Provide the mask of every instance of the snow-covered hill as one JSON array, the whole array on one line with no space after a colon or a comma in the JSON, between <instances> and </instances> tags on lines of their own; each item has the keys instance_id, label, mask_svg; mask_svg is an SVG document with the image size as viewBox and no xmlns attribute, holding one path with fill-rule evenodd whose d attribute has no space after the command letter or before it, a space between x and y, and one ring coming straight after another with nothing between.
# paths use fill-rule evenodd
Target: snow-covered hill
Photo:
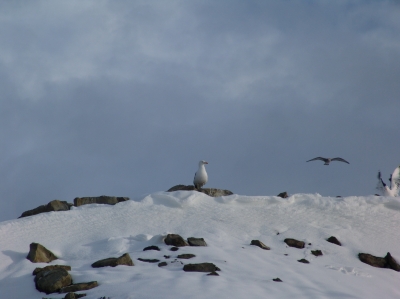
<instances>
[{"instance_id":1,"label":"snow-covered hill","mask_svg":"<svg viewBox=\"0 0 400 299\"><path fill-rule=\"evenodd\" d=\"M159 192L112 206L104 205L86 205L63 212L51 212L0 223L0 298L63 298L64 294L45 295L35 289L32 271L48 264L35 264L26 259L30 243L38 242L60 257L49 264L70 265L74 283L98 280L99 286L86 292L88 299L104 297L115 298L281 298L400 298L400 273L390 269L375 268L361 262L356 255L361 252L383 257L388 252L400 262L400 199L376 196L339 198L323 197L317 194L296 194L286 199L273 196L250 197L237 195L215 198L193 191ZM204 273L184 272L180 262L172 263L178 254L191 253L196 255L194 259L180 261L184 263L211 262L221 269L220 276L208 276ZM185 238L192 237L204 238L209 247L182 247L174 253L162 240L167 233L178 234ZM92 269L91 264L100 259L119 256L127 252L135 263L134 267L122 266ZM283 241L286 237L306 241L307 246L303 249L288 247ZM166 267L159 267L155 264L140 262L137 258L156 258L169 263ZM269 246L272 250L263 250L249 243L256 238ZM333 235L341 241L341 247L325 240ZM144 247L156 244L162 251L143 251ZM311 250L322 250L323 255L318 257L311 254ZM309 264L298 263L301 258L308 259ZM274 282L273 278L280 278L283 282Z\"/></svg>"}]
</instances>

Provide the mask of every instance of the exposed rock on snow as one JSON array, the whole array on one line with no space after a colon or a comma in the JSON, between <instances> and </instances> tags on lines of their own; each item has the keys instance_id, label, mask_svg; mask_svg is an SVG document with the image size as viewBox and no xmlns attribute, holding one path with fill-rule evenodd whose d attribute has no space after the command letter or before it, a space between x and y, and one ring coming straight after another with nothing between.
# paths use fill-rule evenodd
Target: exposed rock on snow
<instances>
[{"instance_id":1,"label":"exposed rock on snow","mask_svg":"<svg viewBox=\"0 0 400 299\"><path fill-rule=\"evenodd\" d=\"M328 238L327 241L334 244L341 246L341 243L336 237L332 236Z\"/></svg>"},{"instance_id":2,"label":"exposed rock on snow","mask_svg":"<svg viewBox=\"0 0 400 299\"><path fill-rule=\"evenodd\" d=\"M315 256L322 256L323 254L321 250L311 250L311 253Z\"/></svg>"},{"instance_id":3,"label":"exposed rock on snow","mask_svg":"<svg viewBox=\"0 0 400 299\"><path fill-rule=\"evenodd\" d=\"M284 241L289 247L293 247L301 249L305 247L305 243L302 241L301 241L294 239L290 238L286 238Z\"/></svg>"},{"instance_id":4,"label":"exposed rock on snow","mask_svg":"<svg viewBox=\"0 0 400 299\"><path fill-rule=\"evenodd\" d=\"M189 237L187 240L190 246L207 246L207 244L204 239L205 238L201 238Z\"/></svg>"},{"instance_id":5,"label":"exposed rock on snow","mask_svg":"<svg viewBox=\"0 0 400 299\"><path fill-rule=\"evenodd\" d=\"M70 274L66 270L62 268L57 268L50 270L40 271L36 276L34 280L35 281L36 289L47 294L53 293L58 291L62 288L71 284L72 282L72 278Z\"/></svg>"},{"instance_id":6,"label":"exposed rock on snow","mask_svg":"<svg viewBox=\"0 0 400 299\"><path fill-rule=\"evenodd\" d=\"M42 205L34 209L23 212L19 218L35 215L42 213L54 211L68 211L72 205L72 204L65 202L67 201L53 200L46 205Z\"/></svg>"},{"instance_id":7,"label":"exposed rock on snow","mask_svg":"<svg viewBox=\"0 0 400 299\"><path fill-rule=\"evenodd\" d=\"M167 192L180 191L196 191L204 193L212 197L217 197L233 195L233 192L232 192L228 190L212 188L203 188L198 190L192 185L177 185L175 186L170 188Z\"/></svg>"},{"instance_id":8,"label":"exposed rock on snow","mask_svg":"<svg viewBox=\"0 0 400 299\"><path fill-rule=\"evenodd\" d=\"M157 263L161 261L157 259L148 259L138 258L139 261L151 263Z\"/></svg>"},{"instance_id":9,"label":"exposed rock on snow","mask_svg":"<svg viewBox=\"0 0 400 299\"><path fill-rule=\"evenodd\" d=\"M126 201L129 200L129 197L125 197L105 196L100 196L98 197L78 197L74 199L74 206L78 207L79 206L89 204L103 204L114 205L120 202Z\"/></svg>"},{"instance_id":10,"label":"exposed rock on snow","mask_svg":"<svg viewBox=\"0 0 400 299\"><path fill-rule=\"evenodd\" d=\"M164 240L165 244L167 245L171 245L177 247L189 246L189 245L180 235L176 234L168 234Z\"/></svg>"},{"instance_id":11,"label":"exposed rock on snow","mask_svg":"<svg viewBox=\"0 0 400 299\"><path fill-rule=\"evenodd\" d=\"M67 293L63 299L77 299L83 297L87 296L85 295L87 294L76 294L72 292L68 293Z\"/></svg>"},{"instance_id":12,"label":"exposed rock on snow","mask_svg":"<svg viewBox=\"0 0 400 299\"><path fill-rule=\"evenodd\" d=\"M97 261L91 265L93 268L97 268L110 266L111 267L115 267L119 265L134 266L134 264L131 259L128 253L126 253L121 256L117 258L108 258Z\"/></svg>"},{"instance_id":13,"label":"exposed rock on snow","mask_svg":"<svg viewBox=\"0 0 400 299\"><path fill-rule=\"evenodd\" d=\"M254 245L259 247L265 250L270 250L270 247L266 246L265 244L258 240L252 240L250 244L250 245Z\"/></svg>"},{"instance_id":14,"label":"exposed rock on snow","mask_svg":"<svg viewBox=\"0 0 400 299\"><path fill-rule=\"evenodd\" d=\"M184 265L183 270L186 272L209 272L220 271L220 269L212 263L199 263L197 264L188 264Z\"/></svg>"},{"instance_id":15,"label":"exposed rock on snow","mask_svg":"<svg viewBox=\"0 0 400 299\"><path fill-rule=\"evenodd\" d=\"M80 291L87 290L97 287L98 285L97 281L92 281L90 282L82 283L72 284L68 286L64 287L60 289L59 293L67 293Z\"/></svg>"},{"instance_id":16,"label":"exposed rock on snow","mask_svg":"<svg viewBox=\"0 0 400 299\"><path fill-rule=\"evenodd\" d=\"M305 263L307 264L310 263L309 261L303 258L303 259L298 260L298 262Z\"/></svg>"},{"instance_id":17,"label":"exposed rock on snow","mask_svg":"<svg viewBox=\"0 0 400 299\"><path fill-rule=\"evenodd\" d=\"M57 259L57 257L50 251L39 243L31 243L30 246L30 250L28 254L27 259L34 263L48 263L52 261Z\"/></svg>"},{"instance_id":18,"label":"exposed rock on snow","mask_svg":"<svg viewBox=\"0 0 400 299\"><path fill-rule=\"evenodd\" d=\"M177 258L184 259L190 259L196 257L194 254L180 254L182 255L178 255Z\"/></svg>"},{"instance_id":19,"label":"exposed rock on snow","mask_svg":"<svg viewBox=\"0 0 400 299\"><path fill-rule=\"evenodd\" d=\"M142 250L144 251L153 250L160 251L160 248L157 246L154 245L146 247Z\"/></svg>"},{"instance_id":20,"label":"exposed rock on snow","mask_svg":"<svg viewBox=\"0 0 400 299\"><path fill-rule=\"evenodd\" d=\"M58 269L60 268L66 270L66 271L70 271L71 269L71 267L67 265L52 265L41 268L39 267L35 268L35 269L32 274L35 275L42 271L46 271Z\"/></svg>"},{"instance_id":21,"label":"exposed rock on snow","mask_svg":"<svg viewBox=\"0 0 400 299\"><path fill-rule=\"evenodd\" d=\"M382 258L383 257L377 257L370 254L364 253L359 253L358 257L359 257L360 261L361 261L374 267L383 268L389 268L394 270L400 272L400 266L397 262L391 255L388 251L386 256Z\"/></svg>"},{"instance_id":22,"label":"exposed rock on snow","mask_svg":"<svg viewBox=\"0 0 400 299\"><path fill-rule=\"evenodd\" d=\"M282 192L280 193L276 196L283 198L288 198L289 196L287 192Z\"/></svg>"}]
</instances>

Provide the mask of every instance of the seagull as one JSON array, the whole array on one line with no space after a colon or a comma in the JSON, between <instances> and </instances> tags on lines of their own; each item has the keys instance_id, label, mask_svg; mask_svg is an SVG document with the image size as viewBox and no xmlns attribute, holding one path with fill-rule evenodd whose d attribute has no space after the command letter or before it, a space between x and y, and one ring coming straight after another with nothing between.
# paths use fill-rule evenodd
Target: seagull
<instances>
[{"instance_id":1,"label":"seagull","mask_svg":"<svg viewBox=\"0 0 400 299\"><path fill-rule=\"evenodd\" d=\"M390 176L389 180L390 182L390 187L386 185L383 181L381 177L381 173L379 170L378 175L378 183L377 188L381 193L384 196L389 196L394 197L398 196L400 184L400 166L398 166L393 172Z\"/></svg>"},{"instance_id":2,"label":"seagull","mask_svg":"<svg viewBox=\"0 0 400 299\"><path fill-rule=\"evenodd\" d=\"M208 176L205 168L205 164L208 164L208 162L201 160L198 165L199 165L199 167L194 177L193 184L195 187L195 188L199 190L200 188L206 184L208 180Z\"/></svg>"},{"instance_id":3,"label":"seagull","mask_svg":"<svg viewBox=\"0 0 400 299\"><path fill-rule=\"evenodd\" d=\"M329 158L318 157L314 158L310 160L306 161L307 162L313 161L316 160L321 160L325 162L324 166L325 165L329 165L331 161L339 161L344 162L348 164L350 164L350 163L342 158L338 157L334 158Z\"/></svg>"}]
</instances>

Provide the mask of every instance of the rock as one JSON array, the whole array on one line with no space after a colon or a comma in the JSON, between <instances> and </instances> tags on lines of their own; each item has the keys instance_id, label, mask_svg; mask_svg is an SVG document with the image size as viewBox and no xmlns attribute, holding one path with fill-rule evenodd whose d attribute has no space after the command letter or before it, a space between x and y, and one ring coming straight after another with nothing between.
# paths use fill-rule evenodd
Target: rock
<instances>
[{"instance_id":1,"label":"rock","mask_svg":"<svg viewBox=\"0 0 400 299\"><path fill-rule=\"evenodd\" d=\"M130 199L127 197L122 197L106 196L102 195L104 196L94 197L82 197L80 198L78 197L74 199L74 206L78 207L79 206L87 204L103 204L114 205L122 201L125 201Z\"/></svg>"},{"instance_id":2,"label":"rock","mask_svg":"<svg viewBox=\"0 0 400 299\"><path fill-rule=\"evenodd\" d=\"M72 283L72 278L70 274L64 269L60 268L55 269L51 270L40 271L36 276L34 280L35 281L36 289L47 294L53 293L59 291L60 289L69 285Z\"/></svg>"},{"instance_id":3,"label":"rock","mask_svg":"<svg viewBox=\"0 0 400 299\"><path fill-rule=\"evenodd\" d=\"M309 262L309 261L305 259L301 259L297 261L303 263L304 263L308 264Z\"/></svg>"},{"instance_id":4,"label":"rock","mask_svg":"<svg viewBox=\"0 0 400 299\"><path fill-rule=\"evenodd\" d=\"M59 293L64 293L75 292L79 291L88 290L97 287L98 285L97 281L93 281L89 282L83 283L72 284L68 286L64 287L60 289Z\"/></svg>"},{"instance_id":5,"label":"rock","mask_svg":"<svg viewBox=\"0 0 400 299\"><path fill-rule=\"evenodd\" d=\"M35 275L37 275L39 272L44 271L54 270L59 268L63 269L67 271L70 271L71 269L71 267L67 265L52 265L41 268L39 267L35 268L32 274Z\"/></svg>"},{"instance_id":6,"label":"rock","mask_svg":"<svg viewBox=\"0 0 400 299\"><path fill-rule=\"evenodd\" d=\"M67 201L53 200L46 205L42 205L34 209L23 212L19 218L36 215L42 213L54 211L68 211L72 205L66 202Z\"/></svg>"},{"instance_id":7,"label":"rock","mask_svg":"<svg viewBox=\"0 0 400 299\"><path fill-rule=\"evenodd\" d=\"M177 251L180 249L177 247L171 247L170 251Z\"/></svg>"},{"instance_id":8,"label":"rock","mask_svg":"<svg viewBox=\"0 0 400 299\"><path fill-rule=\"evenodd\" d=\"M167 262L160 262L158 265L158 267L162 267L167 266Z\"/></svg>"},{"instance_id":9,"label":"rock","mask_svg":"<svg viewBox=\"0 0 400 299\"><path fill-rule=\"evenodd\" d=\"M139 261L151 263L157 263L161 261L157 259L146 259L138 258Z\"/></svg>"},{"instance_id":10,"label":"rock","mask_svg":"<svg viewBox=\"0 0 400 299\"><path fill-rule=\"evenodd\" d=\"M273 281L277 282L281 282L283 281L279 278L275 278L271 280L273 280Z\"/></svg>"},{"instance_id":11,"label":"rock","mask_svg":"<svg viewBox=\"0 0 400 299\"><path fill-rule=\"evenodd\" d=\"M30 246L30 250L28 254L27 259L34 263L48 263L52 261L57 259L57 257L50 251L39 243L31 243Z\"/></svg>"},{"instance_id":12,"label":"rock","mask_svg":"<svg viewBox=\"0 0 400 299\"><path fill-rule=\"evenodd\" d=\"M208 274L206 275L209 276L218 276L220 275L216 272L215 271L211 272Z\"/></svg>"},{"instance_id":13,"label":"rock","mask_svg":"<svg viewBox=\"0 0 400 299\"><path fill-rule=\"evenodd\" d=\"M250 244L250 245L254 245L259 247L265 250L270 250L270 248L260 241L258 240L252 240Z\"/></svg>"},{"instance_id":14,"label":"rock","mask_svg":"<svg viewBox=\"0 0 400 299\"><path fill-rule=\"evenodd\" d=\"M327 241L334 244L341 246L341 243L336 237L332 236L328 238Z\"/></svg>"},{"instance_id":15,"label":"rock","mask_svg":"<svg viewBox=\"0 0 400 299\"><path fill-rule=\"evenodd\" d=\"M301 249L304 248L305 244L303 241L299 241L294 239L288 238L287 237L284 241L288 246L297 248Z\"/></svg>"},{"instance_id":16,"label":"rock","mask_svg":"<svg viewBox=\"0 0 400 299\"><path fill-rule=\"evenodd\" d=\"M165 244L167 245L171 245L177 247L189 246L189 245L180 235L176 234L168 234L164 240Z\"/></svg>"},{"instance_id":17,"label":"rock","mask_svg":"<svg viewBox=\"0 0 400 299\"><path fill-rule=\"evenodd\" d=\"M160 251L160 248L157 246L153 245L151 246L146 247L142 250L144 251L151 250L155 250Z\"/></svg>"},{"instance_id":18,"label":"rock","mask_svg":"<svg viewBox=\"0 0 400 299\"><path fill-rule=\"evenodd\" d=\"M377 257L370 254L364 253L359 253L358 257L359 257L360 261L370 265L374 267L383 268L389 268L394 270L400 272L400 266L396 261L391 255L388 251L386 256L382 258L383 257Z\"/></svg>"},{"instance_id":19,"label":"rock","mask_svg":"<svg viewBox=\"0 0 400 299\"><path fill-rule=\"evenodd\" d=\"M70 292L72 293L67 293L65 297L63 298L66 299L75 299L79 298L84 297L87 295L85 294L77 294Z\"/></svg>"},{"instance_id":20,"label":"rock","mask_svg":"<svg viewBox=\"0 0 400 299\"><path fill-rule=\"evenodd\" d=\"M210 272L219 271L221 270L212 263L199 263L197 264L188 264L184 265L183 270L186 272Z\"/></svg>"},{"instance_id":21,"label":"rock","mask_svg":"<svg viewBox=\"0 0 400 299\"><path fill-rule=\"evenodd\" d=\"M169 259L171 257L167 255L162 256L166 259Z\"/></svg>"},{"instance_id":22,"label":"rock","mask_svg":"<svg viewBox=\"0 0 400 299\"><path fill-rule=\"evenodd\" d=\"M287 192L283 192L281 193L280 193L276 196L283 198L288 198L289 196Z\"/></svg>"},{"instance_id":23,"label":"rock","mask_svg":"<svg viewBox=\"0 0 400 299\"><path fill-rule=\"evenodd\" d=\"M233 194L234 193L228 190L219 189L211 188L203 188L199 190L195 189L196 188L192 185L177 185L175 186L170 188L167 192L181 191L196 191L204 193L212 197L215 197L228 196Z\"/></svg>"},{"instance_id":24,"label":"rock","mask_svg":"<svg viewBox=\"0 0 400 299\"><path fill-rule=\"evenodd\" d=\"M315 256L322 256L323 254L321 250L311 250L311 253Z\"/></svg>"},{"instance_id":25,"label":"rock","mask_svg":"<svg viewBox=\"0 0 400 299\"><path fill-rule=\"evenodd\" d=\"M195 255L193 254L180 254L182 255L178 255L177 258L184 259L190 259L195 257Z\"/></svg>"},{"instance_id":26,"label":"rock","mask_svg":"<svg viewBox=\"0 0 400 299\"><path fill-rule=\"evenodd\" d=\"M94 268L104 267L109 266L114 267L119 265L134 266L134 264L131 259L128 253L126 253L121 256L117 258L110 258L104 259L97 261L91 265Z\"/></svg>"},{"instance_id":27,"label":"rock","mask_svg":"<svg viewBox=\"0 0 400 299\"><path fill-rule=\"evenodd\" d=\"M204 239L205 238L201 238L189 237L187 240L190 246L207 246L207 244Z\"/></svg>"}]
</instances>

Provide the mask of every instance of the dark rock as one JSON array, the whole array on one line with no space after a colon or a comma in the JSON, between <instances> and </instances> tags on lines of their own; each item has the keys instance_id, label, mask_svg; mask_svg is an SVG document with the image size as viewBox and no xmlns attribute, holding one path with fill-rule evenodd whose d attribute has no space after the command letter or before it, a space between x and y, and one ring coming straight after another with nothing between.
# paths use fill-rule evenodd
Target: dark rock
<instances>
[{"instance_id":1,"label":"dark rock","mask_svg":"<svg viewBox=\"0 0 400 299\"><path fill-rule=\"evenodd\" d=\"M207 246L207 244L204 239L205 238L201 238L189 237L187 240L190 246Z\"/></svg>"},{"instance_id":2,"label":"dark rock","mask_svg":"<svg viewBox=\"0 0 400 299\"><path fill-rule=\"evenodd\" d=\"M385 255L385 259L387 263L388 268L392 269L398 272L400 272L400 266L397 262L391 255L389 252L388 252L386 256Z\"/></svg>"},{"instance_id":3,"label":"dark rock","mask_svg":"<svg viewBox=\"0 0 400 299\"><path fill-rule=\"evenodd\" d=\"M90 281L92 282L82 283L72 284L68 286L64 287L60 289L59 293L64 293L75 292L79 291L88 290L97 287L98 285L97 281Z\"/></svg>"},{"instance_id":4,"label":"dark rock","mask_svg":"<svg viewBox=\"0 0 400 299\"><path fill-rule=\"evenodd\" d=\"M321 250L311 250L311 253L315 256L322 256L323 254Z\"/></svg>"},{"instance_id":5,"label":"dark rock","mask_svg":"<svg viewBox=\"0 0 400 299\"><path fill-rule=\"evenodd\" d=\"M143 251L151 250L155 250L160 251L160 248L158 246L152 245L153 246L149 246L143 249Z\"/></svg>"},{"instance_id":6,"label":"dark rock","mask_svg":"<svg viewBox=\"0 0 400 299\"><path fill-rule=\"evenodd\" d=\"M57 257L50 251L39 243L31 243L30 246L30 250L28 254L27 259L34 263L48 263L52 261L57 259Z\"/></svg>"},{"instance_id":7,"label":"dark rock","mask_svg":"<svg viewBox=\"0 0 400 299\"><path fill-rule=\"evenodd\" d=\"M103 196L105 195L102 196L96 197L82 197L80 198L78 197L74 199L74 206L78 207L79 206L89 204L103 204L114 205L122 201L125 201L130 199L127 197Z\"/></svg>"},{"instance_id":8,"label":"dark rock","mask_svg":"<svg viewBox=\"0 0 400 299\"><path fill-rule=\"evenodd\" d=\"M309 262L309 261L305 259L301 259L297 261L303 263L304 263L308 264Z\"/></svg>"},{"instance_id":9,"label":"dark rock","mask_svg":"<svg viewBox=\"0 0 400 299\"><path fill-rule=\"evenodd\" d=\"M297 248L301 249L305 247L305 243L303 241L299 241L295 239L290 238L286 238L284 241L288 246Z\"/></svg>"},{"instance_id":10,"label":"dark rock","mask_svg":"<svg viewBox=\"0 0 400 299\"><path fill-rule=\"evenodd\" d=\"M35 268L32 274L35 275L37 275L39 272L44 271L54 270L59 268L63 269L67 271L70 271L71 269L71 267L67 265L50 265L52 266L48 266L41 268L39 267Z\"/></svg>"},{"instance_id":11,"label":"dark rock","mask_svg":"<svg viewBox=\"0 0 400 299\"><path fill-rule=\"evenodd\" d=\"M327 241L334 244L341 246L341 243L336 237L332 236L328 238Z\"/></svg>"},{"instance_id":12,"label":"dark rock","mask_svg":"<svg viewBox=\"0 0 400 299\"><path fill-rule=\"evenodd\" d=\"M183 270L186 272L210 272L219 271L221 270L212 263L200 263L198 264L188 264L184 265Z\"/></svg>"},{"instance_id":13,"label":"dark rock","mask_svg":"<svg viewBox=\"0 0 400 299\"><path fill-rule=\"evenodd\" d=\"M288 198L289 197L287 192L283 192L281 193L280 193L276 196L283 198Z\"/></svg>"},{"instance_id":14,"label":"dark rock","mask_svg":"<svg viewBox=\"0 0 400 299\"><path fill-rule=\"evenodd\" d=\"M148 259L138 258L139 261L151 263L157 263L161 261L157 259Z\"/></svg>"},{"instance_id":15,"label":"dark rock","mask_svg":"<svg viewBox=\"0 0 400 299\"><path fill-rule=\"evenodd\" d=\"M273 281L277 282L281 282L283 281L279 278L275 278L271 280L273 280Z\"/></svg>"},{"instance_id":16,"label":"dark rock","mask_svg":"<svg viewBox=\"0 0 400 299\"><path fill-rule=\"evenodd\" d=\"M158 267L162 267L167 266L167 262L160 262L158 265Z\"/></svg>"},{"instance_id":17,"label":"dark rock","mask_svg":"<svg viewBox=\"0 0 400 299\"><path fill-rule=\"evenodd\" d=\"M228 190L219 189L211 188L202 188L198 190L192 185L177 185L175 186L170 188L167 192L181 191L196 191L204 193L212 197L215 197L228 196L233 194L234 193Z\"/></svg>"},{"instance_id":18,"label":"dark rock","mask_svg":"<svg viewBox=\"0 0 400 299\"><path fill-rule=\"evenodd\" d=\"M70 292L69 294L68 292L64 298L65 299L75 299L79 298L84 297L87 295L85 294L77 294Z\"/></svg>"},{"instance_id":19,"label":"dark rock","mask_svg":"<svg viewBox=\"0 0 400 299\"><path fill-rule=\"evenodd\" d=\"M220 275L216 272L215 271L211 272L208 274L206 275L209 276L218 276Z\"/></svg>"},{"instance_id":20,"label":"dark rock","mask_svg":"<svg viewBox=\"0 0 400 299\"><path fill-rule=\"evenodd\" d=\"M67 211L71 208L69 207L73 204L68 204L66 201L54 200L45 205L42 205L34 209L23 212L21 216L19 218L36 215L42 213L54 211Z\"/></svg>"},{"instance_id":21,"label":"dark rock","mask_svg":"<svg viewBox=\"0 0 400 299\"><path fill-rule=\"evenodd\" d=\"M172 251L177 251L180 249L177 247L173 247L169 250Z\"/></svg>"},{"instance_id":22,"label":"dark rock","mask_svg":"<svg viewBox=\"0 0 400 299\"><path fill-rule=\"evenodd\" d=\"M396 261L391 255L388 251L388 253L384 258L380 257L377 257L370 254L363 253L359 253L358 257L359 257L360 261L361 261L374 267L383 268L389 268L394 270L400 272L400 266Z\"/></svg>"},{"instance_id":23,"label":"dark rock","mask_svg":"<svg viewBox=\"0 0 400 299\"><path fill-rule=\"evenodd\" d=\"M250 245L254 245L259 247L265 250L270 250L270 248L260 241L258 240L252 240Z\"/></svg>"},{"instance_id":24,"label":"dark rock","mask_svg":"<svg viewBox=\"0 0 400 299\"><path fill-rule=\"evenodd\" d=\"M193 254L180 254L182 255L178 255L177 258L184 259L190 259L195 257L195 255Z\"/></svg>"},{"instance_id":25,"label":"dark rock","mask_svg":"<svg viewBox=\"0 0 400 299\"><path fill-rule=\"evenodd\" d=\"M52 270L40 271L36 276L34 280L35 281L36 289L47 294L53 293L58 291L62 288L71 284L72 282L72 278L70 274L64 269L60 268L57 268Z\"/></svg>"},{"instance_id":26,"label":"dark rock","mask_svg":"<svg viewBox=\"0 0 400 299\"><path fill-rule=\"evenodd\" d=\"M104 259L97 261L91 265L94 268L104 267L109 266L114 267L119 265L134 266L134 264L131 259L128 253L126 253L121 256L117 258L110 258Z\"/></svg>"},{"instance_id":27,"label":"dark rock","mask_svg":"<svg viewBox=\"0 0 400 299\"><path fill-rule=\"evenodd\" d=\"M166 259L169 259L171 257L167 255L164 255L165 260Z\"/></svg>"},{"instance_id":28,"label":"dark rock","mask_svg":"<svg viewBox=\"0 0 400 299\"><path fill-rule=\"evenodd\" d=\"M168 234L164 240L165 244L170 245L177 247L189 246L189 245L180 235L176 234Z\"/></svg>"}]
</instances>

